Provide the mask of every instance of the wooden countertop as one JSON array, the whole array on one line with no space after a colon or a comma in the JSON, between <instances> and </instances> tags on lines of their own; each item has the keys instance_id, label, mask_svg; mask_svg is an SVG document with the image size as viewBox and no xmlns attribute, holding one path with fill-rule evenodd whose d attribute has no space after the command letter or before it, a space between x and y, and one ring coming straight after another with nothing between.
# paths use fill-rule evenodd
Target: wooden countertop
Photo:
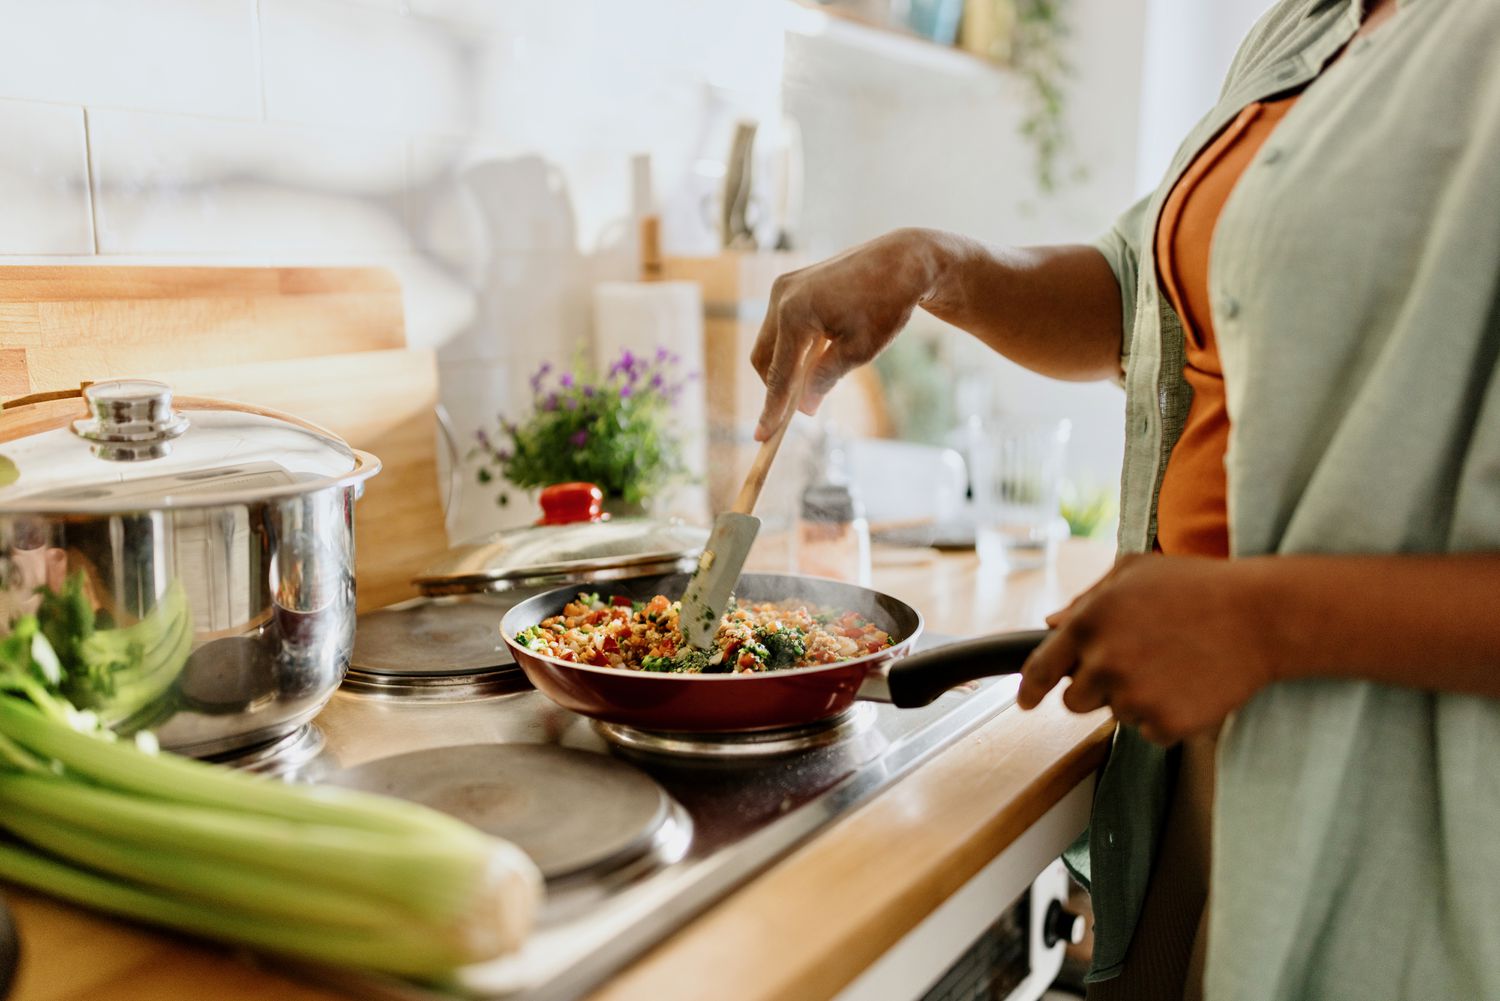
<instances>
[{"instance_id":1,"label":"wooden countertop","mask_svg":"<svg viewBox=\"0 0 1500 1001\"><path fill-rule=\"evenodd\" d=\"M1034 712L1007 710L947 749L875 799L847 816L655 948L593 995L589 1001L664 1001L700 998L707 982L721 1001L831 998L1101 764L1114 726L1106 711L1075 717L1054 697ZM5 888L22 936L22 960L13 1001L182 1001L211 997L219 1001L334 1001L342 995L292 982L227 951L96 915L23 891ZM1063 546L1054 572L1027 572L1004 578L982 571L972 554L939 556L929 551L877 550L875 585L921 608L933 632L962 634L1030 627L1108 569L1113 548L1099 543L1073 541Z\"/></svg>"}]
</instances>

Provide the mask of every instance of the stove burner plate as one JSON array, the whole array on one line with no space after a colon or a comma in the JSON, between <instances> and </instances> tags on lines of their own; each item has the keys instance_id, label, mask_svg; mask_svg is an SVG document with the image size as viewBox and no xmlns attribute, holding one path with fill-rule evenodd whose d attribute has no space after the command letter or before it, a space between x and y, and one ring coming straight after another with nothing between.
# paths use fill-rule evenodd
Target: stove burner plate
<instances>
[{"instance_id":1,"label":"stove burner plate","mask_svg":"<svg viewBox=\"0 0 1500 1001\"><path fill-rule=\"evenodd\" d=\"M423 750L370 761L329 775L325 780L331 784L402 798L443 811L487 832L515 843L532 858L548 881L613 870L652 852L663 840L666 828L680 824L674 802L654 780L626 763L595 753L545 744L475 744Z\"/></svg>"},{"instance_id":2,"label":"stove burner plate","mask_svg":"<svg viewBox=\"0 0 1500 1001\"><path fill-rule=\"evenodd\" d=\"M620 724L596 721L594 725L605 738L629 751L678 757L729 759L777 756L825 746L846 740L868 729L874 720L875 710L869 703L857 703L845 712L813 723L777 729L736 733L675 733L643 730Z\"/></svg>"},{"instance_id":3,"label":"stove burner plate","mask_svg":"<svg viewBox=\"0 0 1500 1001\"><path fill-rule=\"evenodd\" d=\"M358 616L355 643L350 665L351 672L368 675L411 677L424 676L460 676L491 672L499 667L514 666L514 660L504 645L498 628L504 609L491 603L430 601L402 608L381 610Z\"/></svg>"}]
</instances>

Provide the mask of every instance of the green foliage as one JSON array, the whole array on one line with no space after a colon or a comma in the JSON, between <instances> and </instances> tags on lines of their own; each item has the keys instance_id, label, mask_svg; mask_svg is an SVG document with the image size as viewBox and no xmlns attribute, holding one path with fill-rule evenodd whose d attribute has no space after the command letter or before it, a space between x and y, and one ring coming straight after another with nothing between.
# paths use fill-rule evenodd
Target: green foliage
<instances>
[{"instance_id":1,"label":"green foliage","mask_svg":"<svg viewBox=\"0 0 1500 1001\"><path fill-rule=\"evenodd\" d=\"M69 576L60 591L39 587L40 604L35 614L20 616L9 624L10 634L0 640L0 691L21 695L57 720L74 720L78 709L99 723L133 729L149 717L185 666L192 642L192 617L181 582L172 582L152 611L134 625L116 628L104 612L96 613L85 592L85 577L80 570Z\"/></svg>"},{"instance_id":2,"label":"green foliage","mask_svg":"<svg viewBox=\"0 0 1500 1001\"><path fill-rule=\"evenodd\" d=\"M1094 488L1086 491L1075 488L1070 484L1065 490L1059 511L1068 524L1072 536L1079 537L1093 537L1114 518L1116 511L1116 498L1113 490Z\"/></svg>"},{"instance_id":3,"label":"green foliage","mask_svg":"<svg viewBox=\"0 0 1500 1001\"><path fill-rule=\"evenodd\" d=\"M1021 124L1021 132L1035 147L1038 185L1044 193L1052 193L1059 185L1060 160L1071 144L1064 119L1066 108L1064 82L1073 72L1062 51L1062 43L1068 34L1063 12L1069 0L1014 0L1016 18L1012 54L1013 66L1026 82L1029 89L1027 113Z\"/></svg>"},{"instance_id":4,"label":"green foliage","mask_svg":"<svg viewBox=\"0 0 1500 1001\"><path fill-rule=\"evenodd\" d=\"M678 374L679 357L662 348L650 359L625 350L603 376L581 365L578 372L554 373L552 364L544 364L531 378L533 413L523 424L501 419L498 434L478 431L476 452L482 464L476 475L481 485L495 481L497 471L514 486L531 489L562 482L591 482L607 496L641 504L684 473L680 443L671 428L673 404L697 373ZM501 492L498 503L506 503L506 495Z\"/></svg>"}]
</instances>

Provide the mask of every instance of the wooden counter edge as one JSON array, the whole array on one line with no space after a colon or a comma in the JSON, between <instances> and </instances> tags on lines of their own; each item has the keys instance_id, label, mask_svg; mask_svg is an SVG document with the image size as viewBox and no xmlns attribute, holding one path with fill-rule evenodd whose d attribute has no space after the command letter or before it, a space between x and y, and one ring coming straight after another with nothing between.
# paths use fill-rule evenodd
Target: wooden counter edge
<instances>
[{"instance_id":1,"label":"wooden counter edge","mask_svg":"<svg viewBox=\"0 0 1500 1001\"><path fill-rule=\"evenodd\" d=\"M689 1001L711 995L720 1001L776 1001L832 998L1104 762L1115 724L1106 711L1080 716L1067 712L1056 694L1030 714L1013 708L1001 713L694 920L589 997L588 1001Z\"/></svg>"}]
</instances>

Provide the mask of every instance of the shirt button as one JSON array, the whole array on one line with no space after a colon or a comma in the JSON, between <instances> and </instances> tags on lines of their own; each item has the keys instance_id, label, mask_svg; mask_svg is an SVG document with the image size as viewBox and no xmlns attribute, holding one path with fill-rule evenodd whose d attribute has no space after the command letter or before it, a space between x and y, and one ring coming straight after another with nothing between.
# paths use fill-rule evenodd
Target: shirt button
<instances>
[{"instance_id":1,"label":"shirt button","mask_svg":"<svg viewBox=\"0 0 1500 1001\"><path fill-rule=\"evenodd\" d=\"M1222 316L1227 319L1233 319L1238 316L1240 310L1240 306L1237 300L1230 296L1226 295L1221 297L1219 305Z\"/></svg>"},{"instance_id":2,"label":"shirt button","mask_svg":"<svg viewBox=\"0 0 1500 1001\"><path fill-rule=\"evenodd\" d=\"M1280 161L1283 156L1283 151L1279 148L1272 148L1265 153L1262 159L1263 165L1272 165Z\"/></svg>"},{"instance_id":3,"label":"shirt button","mask_svg":"<svg viewBox=\"0 0 1500 1001\"><path fill-rule=\"evenodd\" d=\"M1115 830L1107 830L1105 833L1105 840L1108 847L1113 848L1117 846L1118 840Z\"/></svg>"}]
</instances>

